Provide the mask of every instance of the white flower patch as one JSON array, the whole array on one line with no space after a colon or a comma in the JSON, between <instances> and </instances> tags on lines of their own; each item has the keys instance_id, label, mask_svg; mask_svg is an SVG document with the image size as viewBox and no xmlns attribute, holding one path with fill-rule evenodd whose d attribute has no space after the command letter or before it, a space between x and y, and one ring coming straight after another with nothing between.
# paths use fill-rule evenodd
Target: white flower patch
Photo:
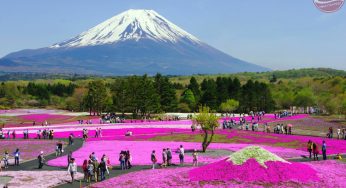
<instances>
[{"instance_id":1,"label":"white flower patch","mask_svg":"<svg viewBox=\"0 0 346 188\"><path fill-rule=\"evenodd\" d=\"M278 156L266 150L259 146L248 146L230 155L228 161L232 161L234 165L241 165L247 161L249 159L254 159L261 165L266 168L265 162L270 161L278 161L282 162L289 163L289 162Z\"/></svg>"}]
</instances>

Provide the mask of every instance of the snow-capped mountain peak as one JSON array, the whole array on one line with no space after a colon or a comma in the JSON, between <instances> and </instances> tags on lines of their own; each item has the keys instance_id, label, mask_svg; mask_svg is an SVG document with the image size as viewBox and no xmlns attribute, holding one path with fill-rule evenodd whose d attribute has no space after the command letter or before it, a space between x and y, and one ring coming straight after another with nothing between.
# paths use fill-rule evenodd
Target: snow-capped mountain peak
<instances>
[{"instance_id":1,"label":"snow-capped mountain peak","mask_svg":"<svg viewBox=\"0 0 346 188\"><path fill-rule=\"evenodd\" d=\"M116 43L120 41L131 40L149 39L159 41L170 42L175 43L182 40L187 40L193 43L199 44L201 42L195 37L169 21L165 18L153 10L137 10L131 9L121 13L84 32L77 36L69 40L52 45L51 48L70 47L76 47L91 46Z\"/></svg>"}]
</instances>

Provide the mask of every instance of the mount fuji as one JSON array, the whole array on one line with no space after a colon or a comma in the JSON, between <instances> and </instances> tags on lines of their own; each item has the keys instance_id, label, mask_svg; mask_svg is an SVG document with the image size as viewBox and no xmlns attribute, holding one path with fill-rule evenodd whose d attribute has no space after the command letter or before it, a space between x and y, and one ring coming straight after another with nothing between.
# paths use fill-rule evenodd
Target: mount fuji
<instances>
[{"instance_id":1,"label":"mount fuji","mask_svg":"<svg viewBox=\"0 0 346 188\"><path fill-rule=\"evenodd\" d=\"M7 55L0 60L0 70L10 72L64 73L112 75L154 74L159 73L173 75L204 74L229 73L240 72L257 72L268 71L269 69L237 59L208 45L169 21L158 13L152 10L133 10L131 9L113 17L90 29L73 38L44 48L24 50L12 53Z\"/></svg>"}]
</instances>

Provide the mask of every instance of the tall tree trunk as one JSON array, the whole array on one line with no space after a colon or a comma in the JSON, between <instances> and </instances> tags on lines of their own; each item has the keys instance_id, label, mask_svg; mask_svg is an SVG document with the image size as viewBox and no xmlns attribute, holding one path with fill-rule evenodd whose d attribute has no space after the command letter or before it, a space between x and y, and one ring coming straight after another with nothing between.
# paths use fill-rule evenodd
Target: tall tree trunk
<instances>
[{"instance_id":1,"label":"tall tree trunk","mask_svg":"<svg viewBox=\"0 0 346 188\"><path fill-rule=\"evenodd\" d=\"M204 130L204 137L202 145L202 149L204 153L205 152L207 148L208 133L208 131L206 130Z\"/></svg>"},{"instance_id":2,"label":"tall tree trunk","mask_svg":"<svg viewBox=\"0 0 346 188\"><path fill-rule=\"evenodd\" d=\"M213 139L214 134L214 130L211 131L211 136L209 140L206 145L206 149L205 147L206 150L208 146L209 146Z\"/></svg>"}]
</instances>

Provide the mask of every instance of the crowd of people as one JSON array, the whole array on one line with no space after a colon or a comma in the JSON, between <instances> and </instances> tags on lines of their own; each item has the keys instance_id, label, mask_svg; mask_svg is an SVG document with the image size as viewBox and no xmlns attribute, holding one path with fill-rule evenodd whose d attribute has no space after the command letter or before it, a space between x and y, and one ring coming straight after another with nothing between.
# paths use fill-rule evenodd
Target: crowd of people
<instances>
[{"instance_id":1,"label":"crowd of people","mask_svg":"<svg viewBox=\"0 0 346 188\"><path fill-rule=\"evenodd\" d=\"M97 159L95 152L93 152L89 155L89 159L85 159L83 163L82 168L84 175L84 180L88 182L90 182L94 180L96 182L105 180L107 173L109 176L109 169L112 168L110 162L109 158L104 154L100 160ZM74 160L72 157L70 163L71 166L71 162L74 162Z\"/></svg>"},{"instance_id":2,"label":"crowd of people","mask_svg":"<svg viewBox=\"0 0 346 188\"><path fill-rule=\"evenodd\" d=\"M339 127L337 128L336 137L338 139L342 139L346 140L346 128L344 127ZM333 130L334 130L333 127L329 127L328 130L326 137L329 138L333 138L333 133L334 135Z\"/></svg>"},{"instance_id":3,"label":"crowd of people","mask_svg":"<svg viewBox=\"0 0 346 188\"><path fill-rule=\"evenodd\" d=\"M319 160L318 156L320 153L320 149L319 151L318 146L314 141L313 143L310 139L307 144L307 150L309 153L309 158L315 160ZM323 141L321 147L323 160L327 160L327 146L325 141Z\"/></svg>"}]
</instances>

